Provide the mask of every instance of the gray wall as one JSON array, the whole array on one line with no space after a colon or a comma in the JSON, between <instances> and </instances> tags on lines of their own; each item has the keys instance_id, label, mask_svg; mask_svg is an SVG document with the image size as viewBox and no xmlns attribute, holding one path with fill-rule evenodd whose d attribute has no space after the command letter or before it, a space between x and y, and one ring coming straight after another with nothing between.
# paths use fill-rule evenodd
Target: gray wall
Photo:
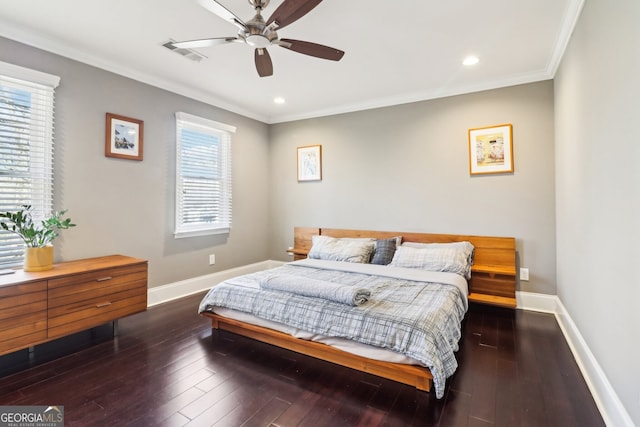
<instances>
[{"instance_id":1,"label":"gray wall","mask_svg":"<svg viewBox=\"0 0 640 427\"><path fill-rule=\"evenodd\" d=\"M640 350L640 309L640 285L635 267L640 239L640 145L638 134L640 119L640 59L637 54L640 37L640 3L636 0L587 0L580 19L556 77L555 90L556 136L556 163L558 295L636 425L640 425L640 366L637 361Z\"/></svg>"},{"instance_id":2,"label":"gray wall","mask_svg":"<svg viewBox=\"0 0 640 427\"><path fill-rule=\"evenodd\" d=\"M0 60L60 76L62 81L56 92L55 209L65 208L77 227L63 232L55 244L56 260L67 260L118 253L149 259L149 286L152 287L268 259L268 162L268 125L151 86L14 42L0 38ZM235 126L237 130L233 137L233 221L231 233L227 236L173 239L174 214L175 140L175 111L183 111ZM104 157L105 115L106 111L144 120L144 160L140 162ZM208 266L208 254L216 253L216 265Z\"/></svg>"},{"instance_id":3,"label":"gray wall","mask_svg":"<svg viewBox=\"0 0 640 427\"><path fill-rule=\"evenodd\" d=\"M292 229L295 225L481 235L516 236L521 266L530 268L530 281L519 283L519 290L555 294L555 228L553 83L547 81L503 89L334 116L273 125L270 130L271 252L271 258L286 260L285 250L292 242ZM470 176L468 162L468 128L513 123L515 173L500 175ZM323 181L299 183L296 176L296 146L322 144Z\"/></svg>"}]
</instances>

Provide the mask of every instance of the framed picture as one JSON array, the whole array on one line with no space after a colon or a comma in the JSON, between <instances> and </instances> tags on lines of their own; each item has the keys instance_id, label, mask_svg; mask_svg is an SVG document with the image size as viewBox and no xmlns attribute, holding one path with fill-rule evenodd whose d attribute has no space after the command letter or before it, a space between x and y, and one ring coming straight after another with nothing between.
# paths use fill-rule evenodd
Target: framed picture
<instances>
[{"instance_id":1,"label":"framed picture","mask_svg":"<svg viewBox=\"0 0 640 427\"><path fill-rule=\"evenodd\" d=\"M512 173L514 170L512 136L512 124L504 124L495 126L481 128L469 129L469 162L471 175L481 174Z\"/></svg>"},{"instance_id":2,"label":"framed picture","mask_svg":"<svg viewBox=\"0 0 640 427\"><path fill-rule=\"evenodd\" d=\"M143 160L143 128L144 122L139 120L110 113L106 113L106 120L105 149L105 156L133 160Z\"/></svg>"},{"instance_id":3,"label":"framed picture","mask_svg":"<svg viewBox=\"0 0 640 427\"><path fill-rule=\"evenodd\" d=\"M297 147L297 167L298 181L318 181L322 179L322 158L321 145L314 145L310 146Z\"/></svg>"}]
</instances>

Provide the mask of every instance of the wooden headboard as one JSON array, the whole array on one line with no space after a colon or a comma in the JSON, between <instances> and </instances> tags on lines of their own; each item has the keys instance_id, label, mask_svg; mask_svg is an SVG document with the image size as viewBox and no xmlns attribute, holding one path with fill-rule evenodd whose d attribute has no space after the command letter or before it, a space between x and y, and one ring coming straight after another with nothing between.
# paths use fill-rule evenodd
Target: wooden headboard
<instances>
[{"instance_id":1,"label":"wooden headboard","mask_svg":"<svg viewBox=\"0 0 640 427\"><path fill-rule=\"evenodd\" d=\"M289 252L293 254L295 259L305 258L311 247L313 235L324 235L337 238L350 237L368 237L380 239L402 236L403 242L438 243L465 241L471 242L475 248L474 260L471 278L469 282L469 301L512 308L516 307L515 289L516 285L516 261L515 238L507 237L476 236L443 234L435 234L408 232L396 232L324 228L294 227L294 247Z\"/></svg>"}]
</instances>

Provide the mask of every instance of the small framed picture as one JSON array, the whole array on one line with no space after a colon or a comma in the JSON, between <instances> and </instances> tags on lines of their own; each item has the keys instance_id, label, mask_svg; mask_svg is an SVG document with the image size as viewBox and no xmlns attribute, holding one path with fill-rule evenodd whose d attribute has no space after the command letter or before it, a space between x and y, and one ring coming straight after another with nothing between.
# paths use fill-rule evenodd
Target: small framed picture
<instances>
[{"instance_id":1,"label":"small framed picture","mask_svg":"<svg viewBox=\"0 0 640 427\"><path fill-rule=\"evenodd\" d=\"M143 161L143 131L144 121L109 113L106 113L105 153L105 156L125 159Z\"/></svg>"},{"instance_id":2,"label":"small framed picture","mask_svg":"<svg viewBox=\"0 0 640 427\"><path fill-rule=\"evenodd\" d=\"M322 156L321 145L314 145L310 146L297 147L297 165L298 181L318 181L322 179Z\"/></svg>"},{"instance_id":3,"label":"small framed picture","mask_svg":"<svg viewBox=\"0 0 640 427\"><path fill-rule=\"evenodd\" d=\"M469 129L469 162L471 175L485 174L512 173L514 170L512 136L512 124L504 124L495 126L479 128Z\"/></svg>"}]
</instances>

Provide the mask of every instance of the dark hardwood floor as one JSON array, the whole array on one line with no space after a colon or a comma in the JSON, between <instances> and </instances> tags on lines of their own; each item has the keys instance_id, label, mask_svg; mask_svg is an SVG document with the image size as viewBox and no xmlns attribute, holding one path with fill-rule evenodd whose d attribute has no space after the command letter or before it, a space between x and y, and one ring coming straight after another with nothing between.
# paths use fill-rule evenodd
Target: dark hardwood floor
<instances>
[{"instance_id":1,"label":"dark hardwood floor","mask_svg":"<svg viewBox=\"0 0 640 427\"><path fill-rule=\"evenodd\" d=\"M146 312L120 320L118 337L112 339L110 325L37 347L34 353L20 352L0 358L0 405L64 405L66 426L341 426L600 426L604 424L554 317L547 314L472 306L466 318L458 359L460 365L456 374L449 379L444 399L399 384L223 332L211 332L208 321L195 314L201 294L153 307Z\"/></svg>"}]
</instances>

